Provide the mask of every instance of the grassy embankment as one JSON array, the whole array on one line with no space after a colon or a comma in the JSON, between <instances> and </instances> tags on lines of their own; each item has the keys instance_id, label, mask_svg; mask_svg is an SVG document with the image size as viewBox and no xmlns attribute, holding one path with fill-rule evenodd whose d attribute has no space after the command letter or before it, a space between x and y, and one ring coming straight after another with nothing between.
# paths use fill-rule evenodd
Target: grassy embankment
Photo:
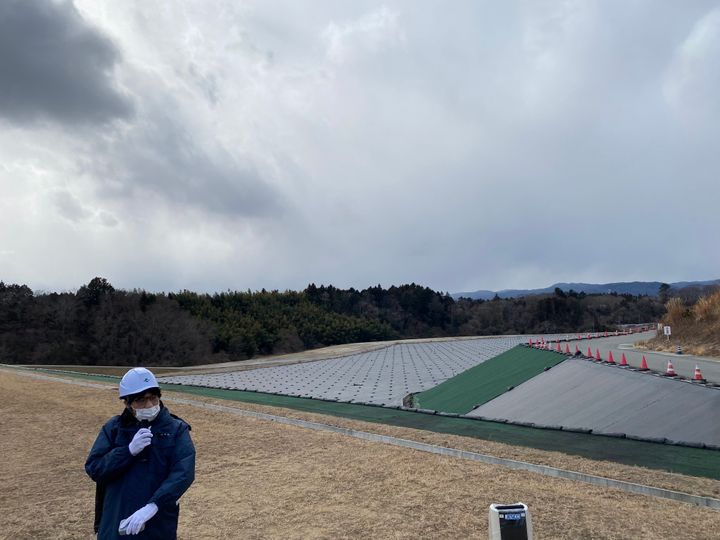
<instances>
[{"instance_id":1,"label":"grassy embankment","mask_svg":"<svg viewBox=\"0 0 720 540\"><path fill-rule=\"evenodd\" d=\"M655 338L638 344L652 350L675 352L677 345L681 346L684 353L703 356L720 357L720 289L711 294L700 298L694 305L688 306L679 298L672 298L666 304L666 313L662 320L663 325L671 326L672 334L669 339L660 332Z\"/></svg>"},{"instance_id":2,"label":"grassy embankment","mask_svg":"<svg viewBox=\"0 0 720 540\"><path fill-rule=\"evenodd\" d=\"M178 392L213 399L242 402L243 406L254 405L295 410L303 413L318 414L398 428L407 428L451 436L505 444L524 448L528 451L561 452L563 456L556 461L544 464L565 469L572 456L596 460L604 460L629 466L634 466L712 479L717 483L720 478L720 451L676 446L578 433L540 429L501 423L424 414L382 407L374 407L356 404L330 402L319 400L264 393L177 385L164 385L165 396ZM65 372L63 374L76 378L106 382L114 382L118 379L100 375ZM60 375L52 370L40 369L35 371ZM720 491L712 491L715 497ZM625 475L619 479L628 480ZM512 459L520 457L513 454Z\"/></svg>"},{"instance_id":3,"label":"grassy embankment","mask_svg":"<svg viewBox=\"0 0 720 540\"><path fill-rule=\"evenodd\" d=\"M714 510L477 463L359 440L332 433L321 432L171 402L170 408L190 423L198 457L195 483L182 498L178 539L253 538L487 538L487 508L490 503L522 500L532 508L536 537L558 539L678 539L708 539L720 528L720 513ZM101 424L119 410L113 389L91 388L23 377L4 369L0 374L0 394L14 397L0 402L4 436L0 438L0 454L5 457L0 482L0 505L3 511L1 538L34 539L63 539L92 538L94 486L83 470L84 460ZM541 452L532 460L556 462L573 469L687 492L717 496L718 481ZM514 447L448 435L434 435L407 428L380 426L381 433L522 459L531 458ZM374 425L338 418L344 427L369 430ZM274 412L278 409L248 404L236 405L261 412ZM303 413L305 420L328 421L326 416ZM283 409L285 415L299 415L298 411Z\"/></svg>"}]
</instances>

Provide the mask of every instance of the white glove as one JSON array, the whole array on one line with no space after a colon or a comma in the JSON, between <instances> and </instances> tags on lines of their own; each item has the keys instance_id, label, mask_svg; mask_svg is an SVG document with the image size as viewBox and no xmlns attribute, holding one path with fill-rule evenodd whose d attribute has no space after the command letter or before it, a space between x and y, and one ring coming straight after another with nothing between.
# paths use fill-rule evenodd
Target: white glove
<instances>
[{"instance_id":1,"label":"white glove","mask_svg":"<svg viewBox=\"0 0 720 540\"><path fill-rule=\"evenodd\" d=\"M154 503L149 503L135 512L130 516L120 522L119 530L124 529L126 535L133 535L137 534L143 530L145 523L153 517L157 513L158 509L157 505Z\"/></svg>"},{"instance_id":2,"label":"white glove","mask_svg":"<svg viewBox=\"0 0 720 540\"><path fill-rule=\"evenodd\" d=\"M140 428L129 444L129 451L133 456L137 456L144 448L150 444L153 435L149 428Z\"/></svg>"}]
</instances>

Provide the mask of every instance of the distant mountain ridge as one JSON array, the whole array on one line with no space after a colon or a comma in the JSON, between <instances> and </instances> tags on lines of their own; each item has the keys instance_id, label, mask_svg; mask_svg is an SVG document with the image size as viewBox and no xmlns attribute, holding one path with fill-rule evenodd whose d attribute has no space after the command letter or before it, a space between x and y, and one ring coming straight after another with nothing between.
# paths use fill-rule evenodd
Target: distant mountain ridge
<instances>
[{"instance_id":1,"label":"distant mountain ridge","mask_svg":"<svg viewBox=\"0 0 720 540\"><path fill-rule=\"evenodd\" d=\"M494 298L496 294L501 298L511 298L534 295L551 294L558 288L566 292L572 290L579 293L596 294L610 293L654 296L658 294L659 288L662 283L657 281L647 282L636 281L632 282L623 282L600 284L576 283L557 283L545 288L537 289L508 289L499 291L481 290L470 292L461 292L450 294L455 300L461 297L486 300ZM714 285L720 285L720 279L702 281L688 281L669 283L672 289L682 289L688 287Z\"/></svg>"}]
</instances>

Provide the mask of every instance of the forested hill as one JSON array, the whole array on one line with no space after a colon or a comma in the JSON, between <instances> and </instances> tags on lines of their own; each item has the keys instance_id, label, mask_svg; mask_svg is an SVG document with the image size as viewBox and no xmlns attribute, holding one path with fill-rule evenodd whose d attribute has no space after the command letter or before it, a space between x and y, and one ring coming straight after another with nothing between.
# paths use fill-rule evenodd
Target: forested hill
<instances>
[{"instance_id":1,"label":"forested hill","mask_svg":"<svg viewBox=\"0 0 720 540\"><path fill-rule=\"evenodd\" d=\"M659 319L664 313L662 298L625 295L589 295L557 290L552 294L512 299L475 300L463 299L455 300L448 295L414 284L383 288L379 286L360 290L310 285L302 292L286 291L227 292L210 295L186 291L166 294L119 290L102 278L95 278L74 293L35 293L25 285L0 283L0 362L30 364L187 365L249 358L258 355L292 352L334 344L404 338L502 334L571 332L613 329L616 324L647 322Z\"/></svg>"}]
</instances>

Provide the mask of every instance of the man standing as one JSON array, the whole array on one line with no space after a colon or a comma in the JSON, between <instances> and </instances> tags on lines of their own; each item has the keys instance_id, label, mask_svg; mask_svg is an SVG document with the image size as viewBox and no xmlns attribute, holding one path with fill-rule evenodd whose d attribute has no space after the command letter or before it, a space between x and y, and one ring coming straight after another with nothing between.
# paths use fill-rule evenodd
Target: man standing
<instances>
[{"instance_id":1,"label":"man standing","mask_svg":"<svg viewBox=\"0 0 720 540\"><path fill-rule=\"evenodd\" d=\"M194 481L195 451L190 435L190 426L180 418L171 414L160 399L161 392L154 374L145 368L133 368L124 375L119 385L119 396L125 404L123 413L111 419L102 427L86 461L85 470L96 483L96 505L95 528L99 540L115 539L122 535L136 535L143 539L176 539L179 514L179 498Z\"/></svg>"}]
</instances>

